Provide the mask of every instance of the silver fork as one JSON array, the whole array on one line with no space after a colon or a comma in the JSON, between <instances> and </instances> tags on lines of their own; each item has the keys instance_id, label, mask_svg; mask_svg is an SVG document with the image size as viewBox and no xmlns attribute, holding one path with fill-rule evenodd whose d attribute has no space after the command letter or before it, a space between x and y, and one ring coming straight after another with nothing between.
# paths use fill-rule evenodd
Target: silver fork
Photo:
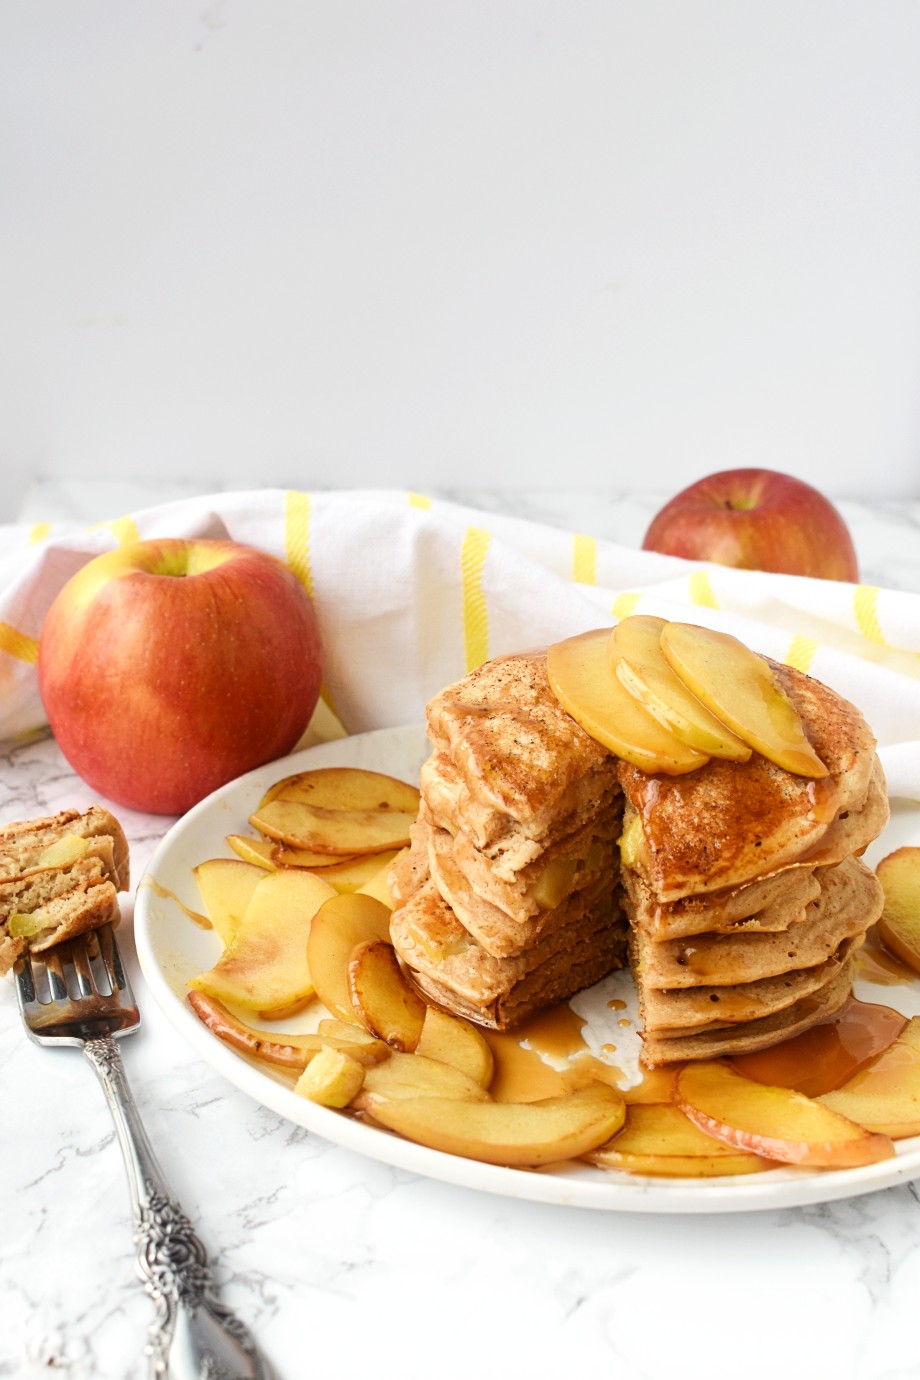
<instances>
[{"instance_id":1,"label":"silver fork","mask_svg":"<svg viewBox=\"0 0 920 1380\"><path fill-rule=\"evenodd\" d=\"M40 955L25 954L14 964L17 993L22 1018L31 1038L41 1045L70 1045L80 1047L100 1079L114 1121L128 1176L133 1216L136 1269L157 1309L146 1346L150 1377L167 1380L271 1380L272 1372L258 1352L247 1328L215 1298L205 1250L177 1201L173 1198L147 1138L125 1074L116 1039L137 1030L141 1019L110 925L57 946Z\"/></svg>"}]
</instances>

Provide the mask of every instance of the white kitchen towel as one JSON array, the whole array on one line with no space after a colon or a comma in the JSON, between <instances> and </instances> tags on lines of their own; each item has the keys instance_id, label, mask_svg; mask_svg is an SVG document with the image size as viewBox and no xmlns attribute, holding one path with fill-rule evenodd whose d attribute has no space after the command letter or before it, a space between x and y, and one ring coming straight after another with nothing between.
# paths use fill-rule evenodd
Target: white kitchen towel
<instances>
[{"instance_id":1,"label":"white kitchen towel","mask_svg":"<svg viewBox=\"0 0 920 1380\"><path fill-rule=\"evenodd\" d=\"M227 537L265 549L287 561L314 599L324 642L326 699L349 734L421 720L425 703L439 689L490 657L550 642L638 611L705 624L735 633L751 647L818 677L860 706L878 737L892 798L920 802L920 595L859 585L742 571L682 561L403 491L259 491L191 498L147 509L95 527L10 525L0 531L0 740L26 736L46 723L36 683L38 646L44 614L63 583L93 555L135 540L158 537Z\"/></svg>"}]
</instances>

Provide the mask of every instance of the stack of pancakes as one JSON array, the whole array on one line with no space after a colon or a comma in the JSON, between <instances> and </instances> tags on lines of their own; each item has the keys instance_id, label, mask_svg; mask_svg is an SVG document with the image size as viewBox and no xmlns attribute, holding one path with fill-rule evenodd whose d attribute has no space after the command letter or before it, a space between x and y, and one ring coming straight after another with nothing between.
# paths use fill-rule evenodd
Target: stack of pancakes
<instances>
[{"instance_id":1,"label":"stack of pancakes","mask_svg":"<svg viewBox=\"0 0 920 1380\"><path fill-rule=\"evenodd\" d=\"M821 781L794 775L755 753L746 764L715 759L685 776L649 775L608 753L564 711L548 685L545 652L491 661L436 697L427 708L433 753L421 771L422 802L409 853L394 867L392 942L420 988L437 1003L488 1027L509 1028L623 965L626 945L639 996L645 1064L746 1052L773 1044L833 1014L850 994L854 952L881 910L881 887L857 856L888 820L887 796L873 736L858 711L825 686L787 667L773 665L829 775Z\"/></svg>"},{"instance_id":2,"label":"stack of pancakes","mask_svg":"<svg viewBox=\"0 0 920 1380\"><path fill-rule=\"evenodd\" d=\"M793 1035L831 1014L844 1003L852 984L853 955L882 909L881 885L857 857L889 818L885 784L871 732L857 710L825 686L788 667L773 664L774 675L797 708L808 737L830 774L821 781L791 774L755 753L746 764L716 760L683 777L650 776L623 762L619 773L625 796L623 879L631 928L630 959L639 995L647 1064L752 1051Z\"/></svg>"},{"instance_id":3,"label":"stack of pancakes","mask_svg":"<svg viewBox=\"0 0 920 1380\"><path fill-rule=\"evenodd\" d=\"M561 709L549 687L543 652L491 661L436 697L428 706L429 734L435 749L420 773L421 806L409 854L395 865L390 884L397 904L390 924L393 943L421 989L436 1002L487 1027L506 1028L586 987L625 962L627 930L621 907L617 842L623 809L615 759Z\"/></svg>"}]
</instances>

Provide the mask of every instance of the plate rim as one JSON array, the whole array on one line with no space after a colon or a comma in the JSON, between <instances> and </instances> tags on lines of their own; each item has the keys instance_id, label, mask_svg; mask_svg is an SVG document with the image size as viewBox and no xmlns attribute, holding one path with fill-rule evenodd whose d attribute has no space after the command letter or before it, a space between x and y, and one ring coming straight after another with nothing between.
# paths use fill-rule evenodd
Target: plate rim
<instances>
[{"instance_id":1,"label":"plate rim","mask_svg":"<svg viewBox=\"0 0 920 1380\"><path fill-rule=\"evenodd\" d=\"M157 947L157 904L181 909L180 899L158 894L158 876L191 830L224 814L228 802L251 792L255 798L280 776L317 766L354 765L349 757L415 753L420 759L428 750L424 726L417 723L373 730L301 749L239 776L216 790L173 823L155 849L135 890L134 937L141 972L159 1009L179 1036L216 1072L249 1098L331 1143L381 1163L453 1185L522 1200L597 1210L660 1214L698 1214L773 1210L821 1203L874 1192L920 1175L920 1136L895 1143L895 1158L861 1168L822 1171L782 1167L755 1175L707 1179L670 1178L634 1175L591 1167L524 1169L495 1165L435 1150L306 1100L211 1033L173 989ZM400 775L398 764L388 769Z\"/></svg>"}]
</instances>

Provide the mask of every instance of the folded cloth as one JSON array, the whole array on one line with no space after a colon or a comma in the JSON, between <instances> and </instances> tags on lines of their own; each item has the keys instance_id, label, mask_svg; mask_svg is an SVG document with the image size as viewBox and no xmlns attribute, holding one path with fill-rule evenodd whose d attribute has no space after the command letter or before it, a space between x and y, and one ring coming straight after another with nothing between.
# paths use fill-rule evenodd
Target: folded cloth
<instances>
[{"instance_id":1,"label":"folded cloth","mask_svg":"<svg viewBox=\"0 0 920 1380\"><path fill-rule=\"evenodd\" d=\"M227 537L267 550L288 562L314 599L324 641L326 701L349 734L421 720L427 700L489 658L542 645L638 611L703 624L736 634L754 649L820 678L859 707L877 736L891 797L920 802L920 595L838 582L749 572L679 560L534 523L400 491L307 492L266 490L187 499L147 509L87 530L65 524L3 526L0 544L0 739L24 736L44 724L35 667L44 613L61 587L90 557L131 541L159 537Z\"/></svg>"}]
</instances>

